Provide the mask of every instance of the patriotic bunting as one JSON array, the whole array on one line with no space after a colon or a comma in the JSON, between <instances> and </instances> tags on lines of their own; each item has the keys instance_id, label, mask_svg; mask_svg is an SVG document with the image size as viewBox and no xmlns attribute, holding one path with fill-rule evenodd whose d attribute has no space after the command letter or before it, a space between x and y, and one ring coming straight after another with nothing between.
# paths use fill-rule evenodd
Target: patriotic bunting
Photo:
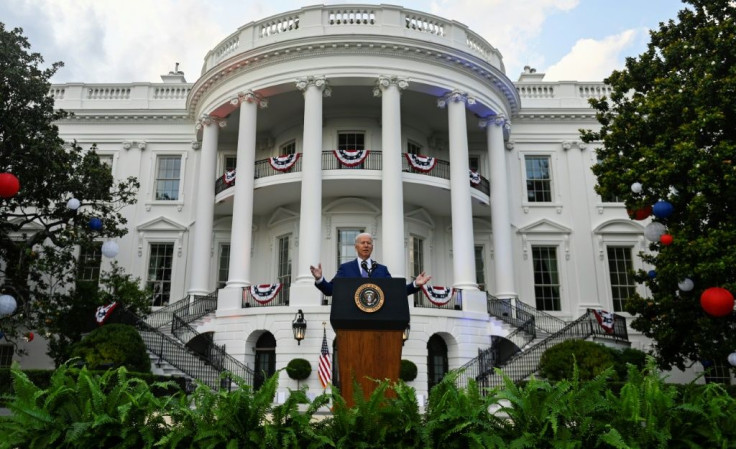
<instances>
[{"instance_id":1,"label":"patriotic bunting","mask_svg":"<svg viewBox=\"0 0 736 449\"><path fill-rule=\"evenodd\" d=\"M252 298L257 302L261 304L266 304L273 300L277 296L280 291L282 287L282 283L275 283L273 284L266 284L252 285L248 290Z\"/></svg>"},{"instance_id":2,"label":"patriotic bunting","mask_svg":"<svg viewBox=\"0 0 736 449\"><path fill-rule=\"evenodd\" d=\"M433 286L426 284L422 287L422 290L431 303L437 306L444 306L451 300L455 290L451 287Z\"/></svg>"},{"instance_id":3,"label":"patriotic bunting","mask_svg":"<svg viewBox=\"0 0 736 449\"><path fill-rule=\"evenodd\" d=\"M235 181L236 174L236 170L234 169L232 170L226 171L223 176L223 180L226 184L230 185L231 184Z\"/></svg>"},{"instance_id":4,"label":"patriotic bunting","mask_svg":"<svg viewBox=\"0 0 736 449\"><path fill-rule=\"evenodd\" d=\"M300 156L300 153L293 153L295 154L290 154L273 157L269 157L269 162L272 168L278 171L285 172L291 169L294 164L296 163Z\"/></svg>"},{"instance_id":5,"label":"patriotic bunting","mask_svg":"<svg viewBox=\"0 0 736 449\"><path fill-rule=\"evenodd\" d=\"M323 340L320 353L318 367L318 376L321 384L324 389L332 382L332 368L331 359L328 347L326 336L326 329L323 329Z\"/></svg>"},{"instance_id":6,"label":"patriotic bunting","mask_svg":"<svg viewBox=\"0 0 736 449\"><path fill-rule=\"evenodd\" d=\"M436 163L436 158L427 156L414 154L410 153L404 153L411 167L417 170L425 173L431 171L434 167Z\"/></svg>"},{"instance_id":7,"label":"patriotic bunting","mask_svg":"<svg viewBox=\"0 0 736 449\"><path fill-rule=\"evenodd\" d=\"M369 153L369 150L338 150L333 150L335 156L341 164L345 166L352 167L356 166L362 163L367 157Z\"/></svg>"},{"instance_id":8,"label":"patriotic bunting","mask_svg":"<svg viewBox=\"0 0 736 449\"><path fill-rule=\"evenodd\" d=\"M470 181L471 185L476 186L480 184L481 182L481 177L479 173L475 171L471 170L469 170Z\"/></svg>"},{"instance_id":9,"label":"patriotic bunting","mask_svg":"<svg viewBox=\"0 0 736 449\"><path fill-rule=\"evenodd\" d=\"M105 321L109 318L112 313L118 306L117 302L113 302L104 306L100 306L96 309L95 318L99 325L103 325Z\"/></svg>"},{"instance_id":10,"label":"patriotic bunting","mask_svg":"<svg viewBox=\"0 0 736 449\"><path fill-rule=\"evenodd\" d=\"M592 310L595 316L597 321L607 334L612 334L614 331L614 314L603 310Z\"/></svg>"}]
</instances>

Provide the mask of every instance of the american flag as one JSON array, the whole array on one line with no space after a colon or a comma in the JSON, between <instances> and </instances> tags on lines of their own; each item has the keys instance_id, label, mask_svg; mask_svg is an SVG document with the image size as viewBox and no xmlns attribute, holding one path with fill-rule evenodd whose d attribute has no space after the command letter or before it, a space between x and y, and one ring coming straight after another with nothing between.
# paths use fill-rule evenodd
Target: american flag
<instances>
[{"instance_id":1,"label":"american flag","mask_svg":"<svg viewBox=\"0 0 736 449\"><path fill-rule=\"evenodd\" d=\"M323 340L319 360L318 369L319 379L323 387L325 389L329 383L330 385L332 378L332 372L331 359L328 347L326 336L326 329L323 329Z\"/></svg>"}]
</instances>

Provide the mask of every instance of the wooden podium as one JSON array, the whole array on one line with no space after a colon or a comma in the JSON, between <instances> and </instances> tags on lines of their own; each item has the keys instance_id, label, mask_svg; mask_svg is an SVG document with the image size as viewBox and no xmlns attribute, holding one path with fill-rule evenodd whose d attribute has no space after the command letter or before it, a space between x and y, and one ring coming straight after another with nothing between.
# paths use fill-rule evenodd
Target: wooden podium
<instances>
[{"instance_id":1,"label":"wooden podium","mask_svg":"<svg viewBox=\"0 0 736 449\"><path fill-rule=\"evenodd\" d=\"M336 333L337 343L337 363L340 392L349 407L353 407L353 382L357 382L362 389L366 398L371 394L377 385L373 379L380 380L388 379L394 382L399 379L403 332L409 324L410 315L406 291L406 284L404 278L337 278L334 282L330 321Z\"/></svg>"}]
</instances>

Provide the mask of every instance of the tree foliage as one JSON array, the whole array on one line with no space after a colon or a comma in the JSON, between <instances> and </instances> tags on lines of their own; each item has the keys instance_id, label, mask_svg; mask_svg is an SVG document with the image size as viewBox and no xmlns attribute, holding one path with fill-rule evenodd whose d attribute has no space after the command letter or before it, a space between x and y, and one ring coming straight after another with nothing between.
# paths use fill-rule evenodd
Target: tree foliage
<instances>
[{"instance_id":1,"label":"tree foliage","mask_svg":"<svg viewBox=\"0 0 736 449\"><path fill-rule=\"evenodd\" d=\"M44 68L42 55L30 51L30 45L20 29L7 30L0 22L0 172L10 172L20 180L20 192L11 198L0 198L0 292L14 295L19 307L12 316L2 318L0 326L10 342L24 329L45 328L48 309L70 309L74 306L77 272L77 256L81 250L92 248L103 240L123 236L126 232L126 221L120 210L134 201L138 183L134 178L115 181L109 167L102 163L94 147L84 150L74 142L64 142L59 136L55 122L71 117L67 112L54 109L54 100L50 93L50 78L63 65L58 62ZM103 220L102 230L92 230L88 224L93 216ZM73 197L80 200L81 206L77 211L67 208L67 201Z\"/></svg>"},{"instance_id":2,"label":"tree foliage","mask_svg":"<svg viewBox=\"0 0 736 449\"><path fill-rule=\"evenodd\" d=\"M684 367L687 360L724 360L736 347L735 316L715 318L704 313L699 303L700 294L709 287L722 287L736 293L736 195L736 83L736 6L730 0L686 0L687 4L675 20L668 21L652 32L647 51L637 57L627 59L625 69L613 72L606 82L613 88L610 97L591 101L601 125L600 131L582 131L583 141L603 143L598 152L600 162L593 169L598 181L597 192L605 198L615 196L624 199L628 210L633 211L666 199L674 206L674 213L666 219L654 218L665 225L674 242L668 246L652 241L649 252L641 254L642 260L656 269L656 277L650 278L642 272L637 273L637 281L645 283L652 296L646 298L636 295L628 301L625 309L636 316L631 326L655 341L658 361L663 367ZM694 280L695 288L689 292L680 291L677 284L686 278ZM636 181L644 186L638 195L630 187Z\"/></svg>"}]
</instances>

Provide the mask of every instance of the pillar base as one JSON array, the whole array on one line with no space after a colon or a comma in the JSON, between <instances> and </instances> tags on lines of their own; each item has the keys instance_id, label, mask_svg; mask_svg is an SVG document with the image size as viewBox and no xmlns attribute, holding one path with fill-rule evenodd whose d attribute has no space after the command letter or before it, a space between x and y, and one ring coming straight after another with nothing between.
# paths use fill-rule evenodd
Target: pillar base
<instances>
[{"instance_id":1,"label":"pillar base","mask_svg":"<svg viewBox=\"0 0 736 449\"><path fill-rule=\"evenodd\" d=\"M289 305L293 307L316 306L322 305L322 293L315 287L313 279L308 283L294 283L290 285L289 301Z\"/></svg>"},{"instance_id":2,"label":"pillar base","mask_svg":"<svg viewBox=\"0 0 736 449\"><path fill-rule=\"evenodd\" d=\"M225 287L225 288L218 290L218 304L217 311L228 310L238 310L242 308L242 287Z\"/></svg>"},{"instance_id":3,"label":"pillar base","mask_svg":"<svg viewBox=\"0 0 736 449\"><path fill-rule=\"evenodd\" d=\"M485 292L477 290L462 290L462 310L465 312L470 312L486 314L488 313L487 302L487 297Z\"/></svg>"}]
</instances>

